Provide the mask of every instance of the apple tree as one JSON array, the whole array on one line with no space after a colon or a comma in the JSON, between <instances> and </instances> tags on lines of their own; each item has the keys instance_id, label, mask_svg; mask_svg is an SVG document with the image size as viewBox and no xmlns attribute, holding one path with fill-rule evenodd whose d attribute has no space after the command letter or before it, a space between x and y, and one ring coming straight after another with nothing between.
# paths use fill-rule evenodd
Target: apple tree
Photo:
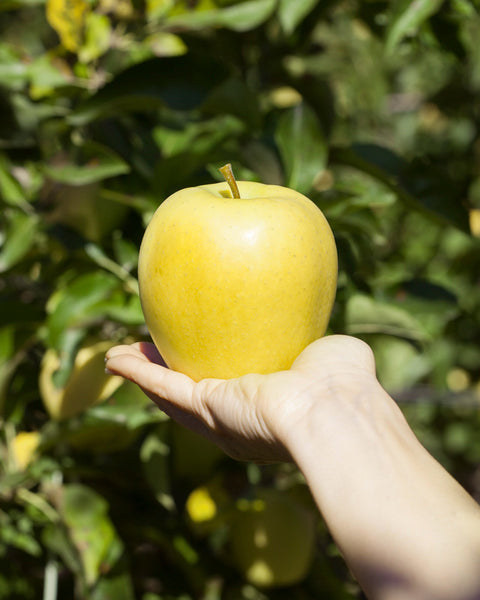
<instances>
[{"instance_id":1,"label":"apple tree","mask_svg":"<svg viewBox=\"0 0 480 600\"><path fill-rule=\"evenodd\" d=\"M0 597L8 599L169 600L361 598L361 593L313 505L303 479L293 465L260 466L233 462L216 448L167 419L133 386L103 374L103 353L110 344L149 339L137 292L138 249L146 226L159 203L176 190L220 180L219 166L230 160L238 178L290 186L311 198L327 216L335 235L340 264L337 294L329 331L362 337L374 348L380 381L398 402L423 444L476 498L480 500L480 118L477 99L480 91L480 3L476 0L296 0L2 0L0 8ZM275 550L256 559L245 533L260 519ZM295 540L297 563L289 555L289 520L314 533Z\"/></svg>"}]
</instances>

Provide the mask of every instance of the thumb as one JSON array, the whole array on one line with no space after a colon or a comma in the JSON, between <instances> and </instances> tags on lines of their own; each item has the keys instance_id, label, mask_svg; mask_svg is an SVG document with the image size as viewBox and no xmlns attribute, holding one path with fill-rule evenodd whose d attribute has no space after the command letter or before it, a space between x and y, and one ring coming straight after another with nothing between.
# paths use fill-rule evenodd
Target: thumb
<instances>
[{"instance_id":1,"label":"thumb","mask_svg":"<svg viewBox=\"0 0 480 600\"><path fill-rule=\"evenodd\" d=\"M365 371L372 375L375 375L375 361L373 353L370 347L364 342L354 337L345 335L332 335L318 339L308 346L299 356L292 365L292 369L297 370L308 370L313 369L316 371L323 366L329 370L333 368L340 370L348 370L352 369Z\"/></svg>"}]
</instances>

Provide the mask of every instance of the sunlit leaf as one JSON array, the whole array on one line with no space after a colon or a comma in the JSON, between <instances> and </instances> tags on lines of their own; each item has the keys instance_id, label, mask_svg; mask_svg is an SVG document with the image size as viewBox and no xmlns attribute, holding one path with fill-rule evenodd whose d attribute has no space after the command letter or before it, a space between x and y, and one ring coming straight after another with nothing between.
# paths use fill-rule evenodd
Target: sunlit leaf
<instances>
[{"instance_id":1,"label":"sunlit leaf","mask_svg":"<svg viewBox=\"0 0 480 600\"><path fill-rule=\"evenodd\" d=\"M112 32L110 20L107 15L98 14L94 12L90 12L85 19L85 42L79 50L79 59L84 62L89 62L98 58L108 50L111 44L111 38Z\"/></svg>"},{"instance_id":2,"label":"sunlit leaf","mask_svg":"<svg viewBox=\"0 0 480 600\"><path fill-rule=\"evenodd\" d=\"M102 576L96 584L88 599L90 600L135 600L135 589L128 569L129 565L126 561L123 561L122 570L115 569L113 573Z\"/></svg>"},{"instance_id":3,"label":"sunlit leaf","mask_svg":"<svg viewBox=\"0 0 480 600\"><path fill-rule=\"evenodd\" d=\"M25 194L18 180L12 175L11 166L7 158L4 154L0 153L0 198L8 204L15 205L22 205L25 200Z\"/></svg>"},{"instance_id":4,"label":"sunlit leaf","mask_svg":"<svg viewBox=\"0 0 480 600\"><path fill-rule=\"evenodd\" d=\"M153 21L161 18L166 16L172 8L175 0L146 0L146 14L149 21Z\"/></svg>"},{"instance_id":5,"label":"sunlit leaf","mask_svg":"<svg viewBox=\"0 0 480 600\"><path fill-rule=\"evenodd\" d=\"M193 11L177 16L171 17L168 21L170 26L180 27L185 27L193 29L214 28L222 27L238 31L246 31L258 26L271 16L276 6L276 0L248 0L234 5L223 8L200 11Z\"/></svg>"},{"instance_id":6,"label":"sunlit leaf","mask_svg":"<svg viewBox=\"0 0 480 600\"><path fill-rule=\"evenodd\" d=\"M377 334L366 338L374 353L377 370L377 374L380 382L389 392L394 393L406 389L416 383L430 371L431 365L428 357L425 352L415 347L415 345L404 339L389 335L379 335Z\"/></svg>"},{"instance_id":7,"label":"sunlit leaf","mask_svg":"<svg viewBox=\"0 0 480 600\"><path fill-rule=\"evenodd\" d=\"M380 301L363 294L355 294L348 299L345 316L347 331L353 335L357 335L373 333L381 333L399 336L414 340L428 340L428 334L423 324L414 316L400 305L390 302Z\"/></svg>"},{"instance_id":8,"label":"sunlit leaf","mask_svg":"<svg viewBox=\"0 0 480 600\"><path fill-rule=\"evenodd\" d=\"M18 211L9 214L8 223L7 227L3 233L3 240L1 240L0 253L0 273L8 270L24 258L36 242L36 234L41 226L41 222L37 215L33 214L28 214Z\"/></svg>"},{"instance_id":9,"label":"sunlit leaf","mask_svg":"<svg viewBox=\"0 0 480 600\"><path fill-rule=\"evenodd\" d=\"M18 362L14 359L15 346L15 331L13 325L0 327L0 415L3 415L3 410L8 383Z\"/></svg>"},{"instance_id":10,"label":"sunlit leaf","mask_svg":"<svg viewBox=\"0 0 480 600\"><path fill-rule=\"evenodd\" d=\"M29 65L28 72L31 86L30 89L30 94L33 99L37 100L41 98L50 96L56 88L66 86L72 82L72 77L70 72L68 66L59 59L55 60L54 57L44 54L37 58Z\"/></svg>"},{"instance_id":11,"label":"sunlit leaf","mask_svg":"<svg viewBox=\"0 0 480 600\"><path fill-rule=\"evenodd\" d=\"M385 45L387 53L392 53L405 36L415 34L420 26L430 17L438 11L443 3L443 0L400 0L393 4L392 12L393 12L392 18L387 29Z\"/></svg>"},{"instance_id":12,"label":"sunlit leaf","mask_svg":"<svg viewBox=\"0 0 480 600\"><path fill-rule=\"evenodd\" d=\"M59 349L68 329L73 328L77 329L104 315L105 307L105 301L113 296L119 285L118 280L115 276L104 271L92 271L76 278L66 286L58 290L50 300L48 306L49 316L46 323L48 345Z\"/></svg>"},{"instance_id":13,"label":"sunlit leaf","mask_svg":"<svg viewBox=\"0 0 480 600\"><path fill-rule=\"evenodd\" d=\"M322 172L326 165L328 151L327 142L325 138L319 121L312 109L306 104L302 103L284 112L278 123L275 137L284 165L286 173L286 185L302 193L308 193L315 180Z\"/></svg>"},{"instance_id":14,"label":"sunlit leaf","mask_svg":"<svg viewBox=\"0 0 480 600\"><path fill-rule=\"evenodd\" d=\"M21 57L16 49L9 45L3 44L0 47L0 84L9 89L21 89L28 79L29 71L29 65L28 65L21 61ZM4 6L0 4L0 12Z\"/></svg>"},{"instance_id":15,"label":"sunlit leaf","mask_svg":"<svg viewBox=\"0 0 480 600\"><path fill-rule=\"evenodd\" d=\"M278 14L280 22L285 33L289 35L294 31L297 26L319 2L319 0L280 0L278 10Z\"/></svg>"}]
</instances>

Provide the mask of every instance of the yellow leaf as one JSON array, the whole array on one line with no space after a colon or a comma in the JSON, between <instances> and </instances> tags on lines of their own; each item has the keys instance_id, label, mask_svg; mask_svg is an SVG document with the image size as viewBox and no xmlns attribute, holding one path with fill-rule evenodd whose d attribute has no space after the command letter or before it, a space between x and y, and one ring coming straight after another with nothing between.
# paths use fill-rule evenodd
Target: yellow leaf
<instances>
[{"instance_id":1,"label":"yellow leaf","mask_svg":"<svg viewBox=\"0 0 480 600\"><path fill-rule=\"evenodd\" d=\"M60 38L61 44L68 50L72 52L77 52L82 45L83 39L83 33L86 14L89 8L88 0L47 0L46 9L46 13L47 19L52 28L56 31Z\"/></svg>"}]
</instances>

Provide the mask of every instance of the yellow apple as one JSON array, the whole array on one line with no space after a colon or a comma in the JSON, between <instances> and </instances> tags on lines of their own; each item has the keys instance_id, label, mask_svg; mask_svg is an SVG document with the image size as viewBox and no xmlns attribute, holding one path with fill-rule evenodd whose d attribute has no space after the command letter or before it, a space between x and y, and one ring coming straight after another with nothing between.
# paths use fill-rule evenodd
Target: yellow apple
<instances>
[{"instance_id":1,"label":"yellow apple","mask_svg":"<svg viewBox=\"0 0 480 600\"><path fill-rule=\"evenodd\" d=\"M220 478L216 477L208 482L192 490L187 497L185 504L186 521L188 526L194 534L200 537L204 537L216 532L220 529L226 527L235 513L235 504L226 491L223 486Z\"/></svg>"},{"instance_id":2,"label":"yellow apple","mask_svg":"<svg viewBox=\"0 0 480 600\"><path fill-rule=\"evenodd\" d=\"M293 585L305 578L312 564L315 547L315 514L313 510L290 497L284 492L274 489L264 489L259 491L254 499L238 501L238 513L231 530L230 543L233 563L249 582L259 587L272 587Z\"/></svg>"},{"instance_id":3,"label":"yellow apple","mask_svg":"<svg viewBox=\"0 0 480 600\"><path fill-rule=\"evenodd\" d=\"M43 358L39 381L39 387L44 406L53 420L59 421L79 415L91 406L109 398L119 387L122 383L122 377L105 375L104 362L105 352L112 346L111 342L105 341L91 343L87 342L77 353L72 371L67 381L63 387L56 387L53 376L60 366L61 358L53 348L47 350Z\"/></svg>"},{"instance_id":4,"label":"yellow apple","mask_svg":"<svg viewBox=\"0 0 480 600\"><path fill-rule=\"evenodd\" d=\"M335 295L337 276L337 255L333 234L323 214L315 204L302 194L284 187L245 181L234 182L233 174L222 171L229 181L184 189L173 194L160 205L146 229L140 250L139 263L140 296L146 323L155 344L169 367L182 372L197 380L207 377L230 378L249 373L267 373L288 368L306 346L324 334L327 327Z\"/></svg>"}]
</instances>

